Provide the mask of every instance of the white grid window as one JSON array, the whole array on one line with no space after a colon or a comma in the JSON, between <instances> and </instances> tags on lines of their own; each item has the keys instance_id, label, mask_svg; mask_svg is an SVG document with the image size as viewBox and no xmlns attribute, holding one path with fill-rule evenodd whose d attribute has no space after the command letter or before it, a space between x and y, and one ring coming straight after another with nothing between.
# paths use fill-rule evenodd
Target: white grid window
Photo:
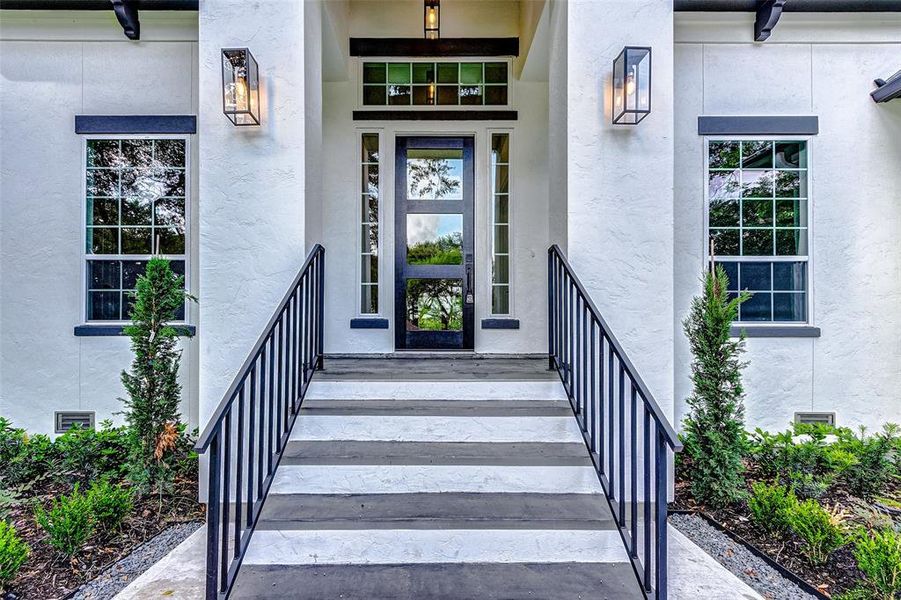
<instances>
[{"instance_id":1,"label":"white grid window","mask_svg":"<svg viewBox=\"0 0 901 600\"><path fill-rule=\"evenodd\" d=\"M137 277L143 273L147 260L154 254L170 259L173 271L185 275L187 216L186 168L186 140L182 138L160 139L86 139L85 205L86 321L128 321ZM175 317L184 321L184 306Z\"/></svg>"},{"instance_id":2,"label":"white grid window","mask_svg":"<svg viewBox=\"0 0 901 600\"><path fill-rule=\"evenodd\" d=\"M378 255L379 235L378 231L379 211L379 133L363 133L361 137L361 292L361 314L378 314Z\"/></svg>"},{"instance_id":3,"label":"white grid window","mask_svg":"<svg viewBox=\"0 0 901 600\"><path fill-rule=\"evenodd\" d=\"M741 305L739 319L743 322L806 322L808 318L808 170L806 141L792 140L712 140L708 142L707 170L709 247L717 262L725 268L730 280L729 292L734 296L741 290L752 291L752 297Z\"/></svg>"},{"instance_id":4,"label":"white grid window","mask_svg":"<svg viewBox=\"0 0 901 600\"><path fill-rule=\"evenodd\" d=\"M491 246L492 254L491 313L495 315L510 315L510 155L510 133L491 133L490 172L492 196L491 210L492 232Z\"/></svg>"}]
</instances>

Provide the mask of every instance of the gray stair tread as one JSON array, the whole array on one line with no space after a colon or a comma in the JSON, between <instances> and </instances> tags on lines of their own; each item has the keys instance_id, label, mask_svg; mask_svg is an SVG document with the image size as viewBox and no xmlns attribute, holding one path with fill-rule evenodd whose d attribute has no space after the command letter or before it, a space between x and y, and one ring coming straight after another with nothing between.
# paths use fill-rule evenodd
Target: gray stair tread
<instances>
[{"instance_id":1,"label":"gray stair tread","mask_svg":"<svg viewBox=\"0 0 901 600\"><path fill-rule=\"evenodd\" d=\"M231 598L252 599L289 598L319 600L338 598L349 600L446 600L477 597L481 600L534 599L572 600L590 598L594 600L627 600L643 598L630 563L573 563L531 564L476 564L440 563L405 565L327 565L317 566L243 565Z\"/></svg>"},{"instance_id":2,"label":"gray stair tread","mask_svg":"<svg viewBox=\"0 0 901 600\"><path fill-rule=\"evenodd\" d=\"M292 441L288 443L281 464L286 465L328 464L335 465L357 464L442 465L518 465L567 466L591 465L584 443L524 442L491 443L487 442L437 442L339 441Z\"/></svg>"},{"instance_id":3,"label":"gray stair tread","mask_svg":"<svg viewBox=\"0 0 901 600\"><path fill-rule=\"evenodd\" d=\"M265 502L257 529L332 529L336 527L370 529L393 525L400 529L419 528L435 529L452 528L614 529L611 512L605 499L597 494L469 493L415 493L411 494L355 494L351 495L297 494L272 494Z\"/></svg>"},{"instance_id":4,"label":"gray stair tread","mask_svg":"<svg viewBox=\"0 0 901 600\"><path fill-rule=\"evenodd\" d=\"M306 415L389 415L452 416L568 416L572 415L569 403L565 400L422 400L396 399L310 399L303 402L299 417Z\"/></svg>"},{"instance_id":5,"label":"gray stair tread","mask_svg":"<svg viewBox=\"0 0 901 600\"><path fill-rule=\"evenodd\" d=\"M325 359L324 369L316 374L317 381L354 380L375 381L398 380L421 381L452 381L456 380L483 381L502 381L557 380L559 376L553 371L548 370L547 358L483 358L464 355L446 358L359 358Z\"/></svg>"}]
</instances>

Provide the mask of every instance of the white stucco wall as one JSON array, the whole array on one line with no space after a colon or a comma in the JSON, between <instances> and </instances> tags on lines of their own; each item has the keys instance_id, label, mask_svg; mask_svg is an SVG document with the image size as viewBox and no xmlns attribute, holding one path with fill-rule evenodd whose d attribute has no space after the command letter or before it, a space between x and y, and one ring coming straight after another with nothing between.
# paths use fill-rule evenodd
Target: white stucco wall
<instances>
[{"instance_id":1,"label":"white stucco wall","mask_svg":"<svg viewBox=\"0 0 901 600\"><path fill-rule=\"evenodd\" d=\"M199 126L204 135L200 148L199 186L202 199L200 210L200 413L202 422L213 411L302 264L306 253L304 238L305 147L304 5L296 2L256 2L252 6L243 0L206 0L199 5ZM249 47L260 66L262 126L234 128L222 113L220 51L224 47Z\"/></svg>"},{"instance_id":2,"label":"white stucco wall","mask_svg":"<svg viewBox=\"0 0 901 600\"><path fill-rule=\"evenodd\" d=\"M55 411L95 411L97 421L108 418L121 422L119 397L125 394L119 379L121 370L129 367L132 358L127 337L74 337L74 326L84 323L84 206L83 137L74 133L74 115L192 114L196 113L196 13L141 13L142 41L129 41L111 12L1 11L0 16L0 314L0 415L33 432L53 433ZM196 425L196 386L197 341L183 342L182 381L184 386L183 419ZM196 253L197 219L189 232L189 288L197 290ZM197 136L189 136L190 166L196 167ZM190 187L189 214L196 215L196 186ZM189 307L188 322L196 322L196 307ZM188 180L196 184L195 169L191 169Z\"/></svg>"},{"instance_id":3,"label":"white stucco wall","mask_svg":"<svg viewBox=\"0 0 901 600\"><path fill-rule=\"evenodd\" d=\"M820 133L809 140L811 205L810 254L811 324L822 329L821 338L749 338L745 377L748 426L784 430L797 410L835 412L839 425L865 424L876 428L886 421L901 421L901 257L897 241L901 235L901 103L875 104L869 96L875 77L886 77L898 70L901 53L901 17L894 15L806 15L786 12L768 42L752 44L753 15L678 15L676 22L676 66L675 123L676 137L675 312L674 316L677 413L681 420L690 388L688 369L690 358L680 324L696 291L704 259L704 138L697 135L697 115L818 115Z\"/></svg>"},{"instance_id":4,"label":"white stucco wall","mask_svg":"<svg viewBox=\"0 0 901 600\"><path fill-rule=\"evenodd\" d=\"M567 5L567 250L571 263L663 410L669 415L673 410L673 118L673 16L671 2L622 0L572 1ZM611 82L613 61L625 45L652 46L652 112L637 126L611 125Z\"/></svg>"}]
</instances>

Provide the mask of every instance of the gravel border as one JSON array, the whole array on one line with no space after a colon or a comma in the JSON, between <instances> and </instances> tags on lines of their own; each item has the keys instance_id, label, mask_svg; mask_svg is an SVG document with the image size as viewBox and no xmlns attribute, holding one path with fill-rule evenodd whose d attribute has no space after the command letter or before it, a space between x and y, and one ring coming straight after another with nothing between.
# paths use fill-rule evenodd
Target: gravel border
<instances>
[{"instance_id":1,"label":"gravel border","mask_svg":"<svg viewBox=\"0 0 901 600\"><path fill-rule=\"evenodd\" d=\"M677 514L669 516L669 522L687 537L740 579L766 598L773 598L781 600L817 600L817 598L803 590L793 582L785 578L767 563L743 545L738 543L724 533L716 529L698 515Z\"/></svg>"},{"instance_id":2,"label":"gravel border","mask_svg":"<svg viewBox=\"0 0 901 600\"><path fill-rule=\"evenodd\" d=\"M69 597L73 600L110 600L129 584L202 526L202 522L189 522L172 525L139 546L129 554L112 565L94 579L82 585Z\"/></svg>"}]
</instances>

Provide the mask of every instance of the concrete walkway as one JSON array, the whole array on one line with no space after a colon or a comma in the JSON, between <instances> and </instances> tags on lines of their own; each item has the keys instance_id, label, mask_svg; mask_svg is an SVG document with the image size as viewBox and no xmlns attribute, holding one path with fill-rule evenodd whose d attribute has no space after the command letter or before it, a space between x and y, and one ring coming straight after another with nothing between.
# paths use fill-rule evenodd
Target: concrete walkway
<instances>
[{"instance_id":1,"label":"concrete walkway","mask_svg":"<svg viewBox=\"0 0 901 600\"><path fill-rule=\"evenodd\" d=\"M763 600L761 596L727 570L682 534L670 527L669 532L670 566L670 597L674 600L696 600L700 598L707 600ZM201 600L203 595L205 528L201 528L117 595L116 600L149 600L156 599Z\"/></svg>"}]
</instances>

